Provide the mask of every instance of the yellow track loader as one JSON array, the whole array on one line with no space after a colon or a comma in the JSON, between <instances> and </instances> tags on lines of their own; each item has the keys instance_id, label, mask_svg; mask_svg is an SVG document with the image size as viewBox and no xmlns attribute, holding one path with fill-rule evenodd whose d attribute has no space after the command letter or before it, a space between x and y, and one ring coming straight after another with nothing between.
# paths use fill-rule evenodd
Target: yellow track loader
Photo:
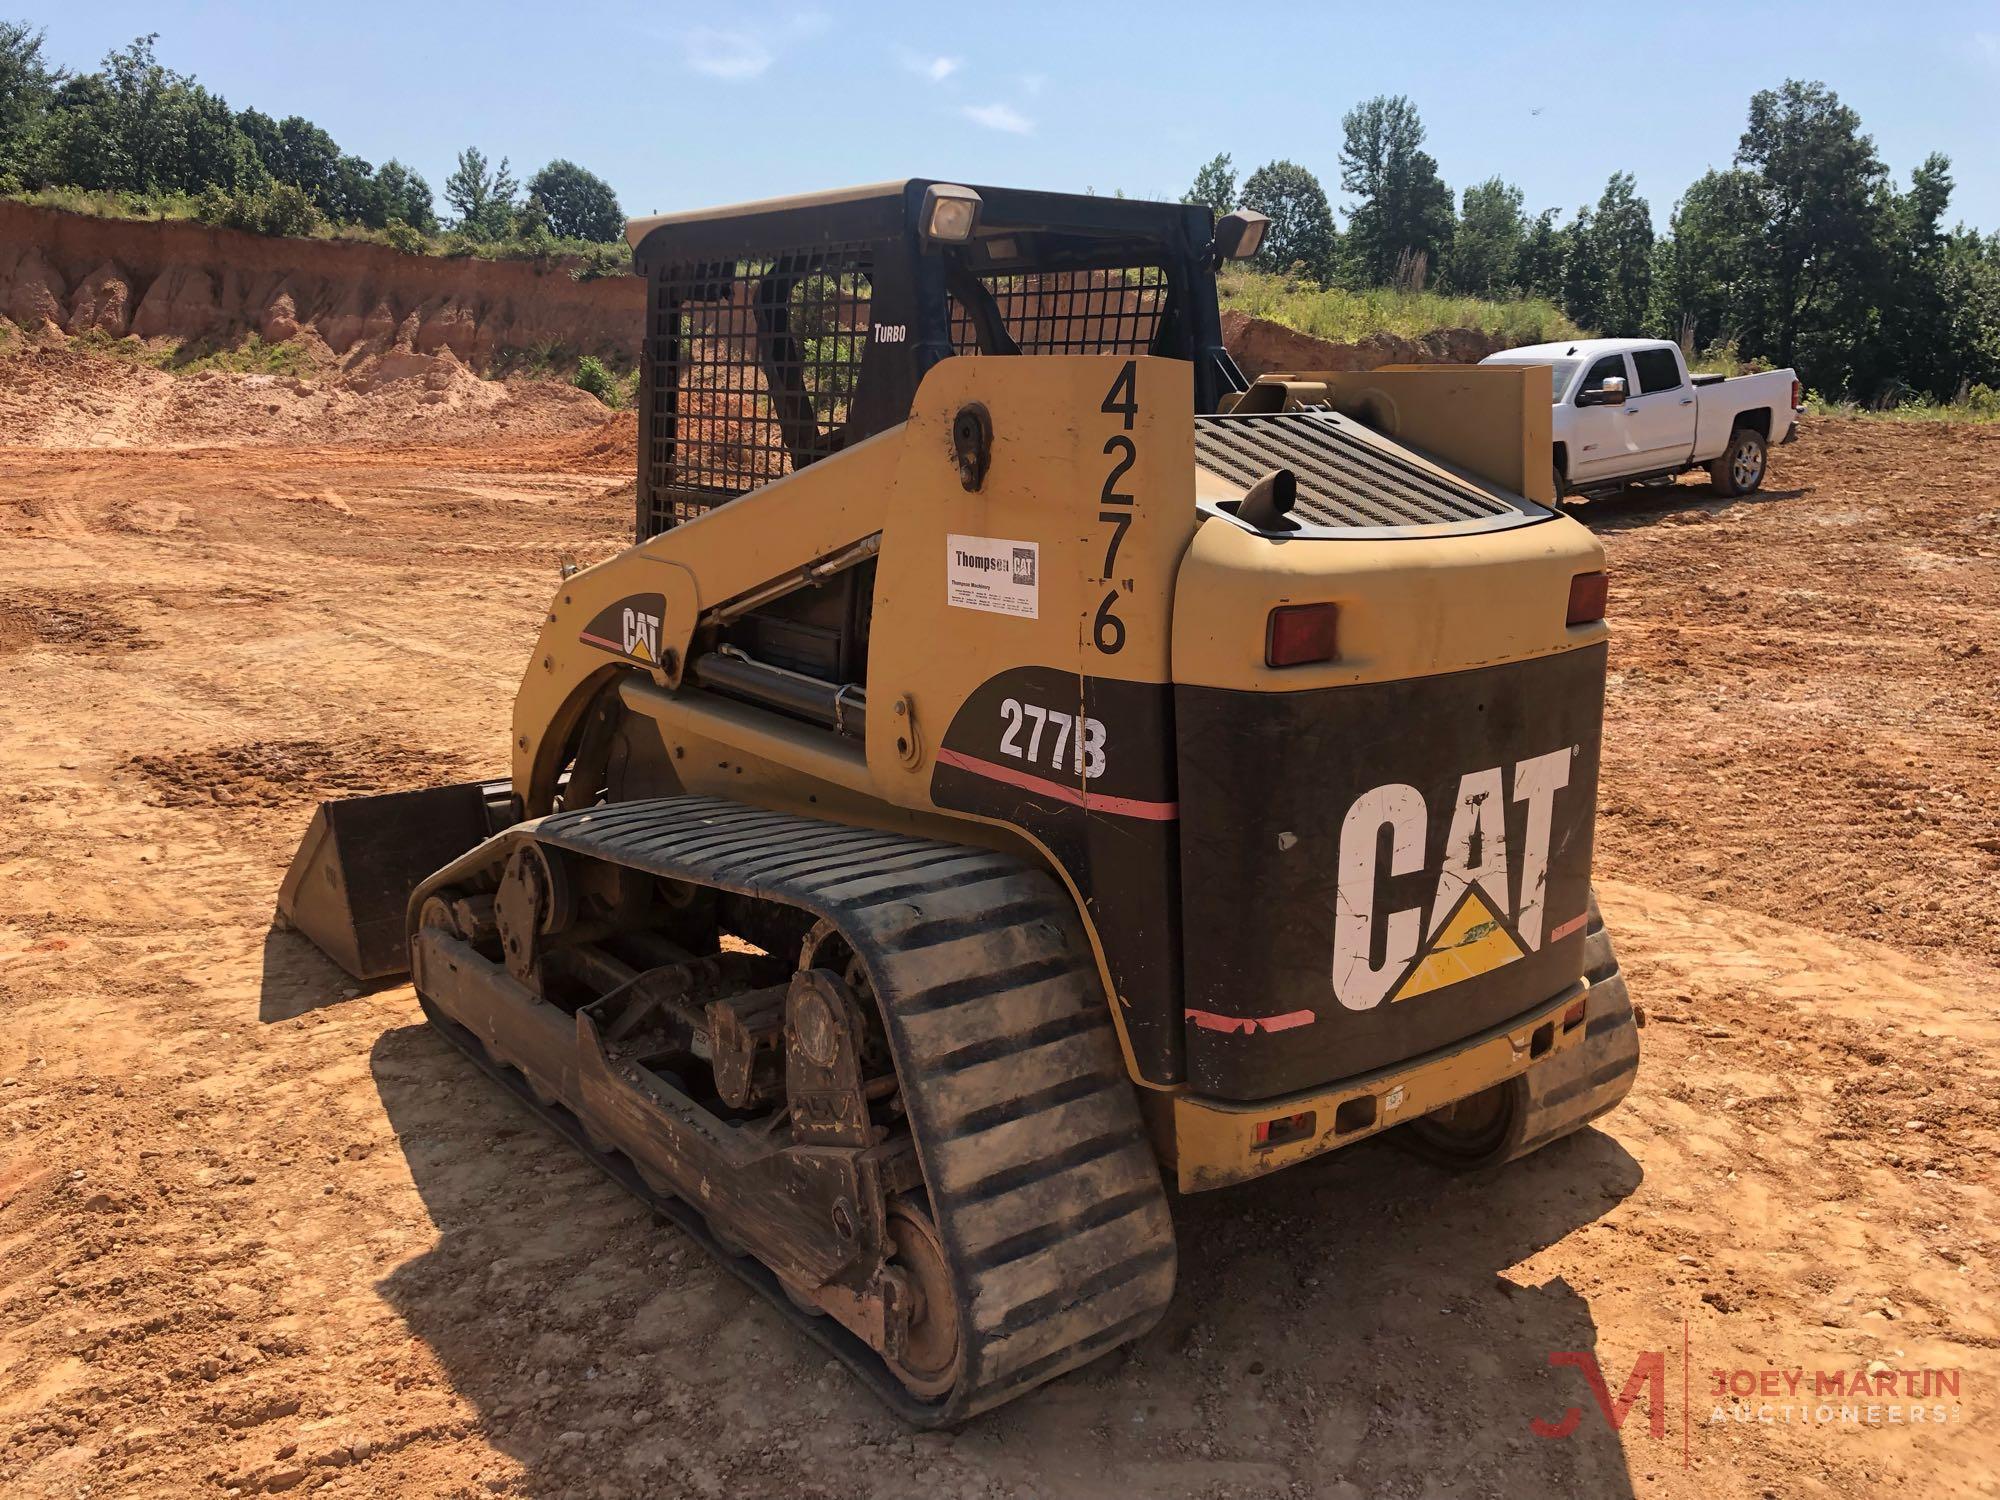
<instances>
[{"instance_id":1,"label":"yellow track loader","mask_svg":"<svg viewBox=\"0 0 2000 1500\"><path fill-rule=\"evenodd\" d=\"M1506 1161L1580 1127L1624 1097L1638 1062L1634 1014L1589 888L1606 654L1603 553L1588 531L1550 508L1547 374L1511 366L1243 377L1222 345L1216 269L1257 249L1264 222L1245 212L916 181L636 221L628 231L647 287L633 547L560 582L513 707L511 780L323 805L287 877L280 906L355 974L410 973L426 1015L581 1149L769 1297L915 1425L951 1425L1144 1334L1169 1302L1177 1260L1167 1194L1234 1185L1383 1132L1468 1168Z\"/></svg>"}]
</instances>

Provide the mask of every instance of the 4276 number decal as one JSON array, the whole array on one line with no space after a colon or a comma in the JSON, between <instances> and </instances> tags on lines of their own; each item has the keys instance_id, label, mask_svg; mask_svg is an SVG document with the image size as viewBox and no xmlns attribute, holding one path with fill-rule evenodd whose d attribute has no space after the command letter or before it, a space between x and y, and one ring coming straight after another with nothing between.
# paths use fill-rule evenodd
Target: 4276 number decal
<instances>
[{"instance_id":1,"label":"4276 number decal","mask_svg":"<svg viewBox=\"0 0 2000 1500\"><path fill-rule=\"evenodd\" d=\"M1106 656L1121 652L1126 642L1126 625L1115 611L1120 592L1115 573L1118 551L1136 515L1136 496L1120 491L1119 484L1138 460L1138 450L1131 434L1139 408L1136 392L1136 361L1126 361L1100 406L1102 413L1122 417L1122 429L1106 439L1102 452L1112 461L1102 485L1098 518L1107 528L1102 574L1108 590L1095 611L1092 627L1093 645Z\"/></svg>"}]
</instances>

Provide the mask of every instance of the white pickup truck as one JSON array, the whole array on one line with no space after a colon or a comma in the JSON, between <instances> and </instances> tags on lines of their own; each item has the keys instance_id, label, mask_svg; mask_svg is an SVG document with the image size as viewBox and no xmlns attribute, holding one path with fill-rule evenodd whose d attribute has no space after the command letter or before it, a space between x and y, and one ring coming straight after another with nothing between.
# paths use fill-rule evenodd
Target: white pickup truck
<instances>
[{"instance_id":1,"label":"white pickup truck","mask_svg":"<svg viewBox=\"0 0 2000 1500\"><path fill-rule=\"evenodd\" d=\"M1604 492L1635 481L1669 477L1705 465L1716 491L1735 497L1759 489L1765 476L1769 446L1795 438L1801 386L1790 368L1730 378L1689 374L1679 348L1668 340L1596 339L1528 346L1493 354L1481 363L1548 365L1552 370L1555 486L1558 495Z\"/></svg>"}]
</instances>

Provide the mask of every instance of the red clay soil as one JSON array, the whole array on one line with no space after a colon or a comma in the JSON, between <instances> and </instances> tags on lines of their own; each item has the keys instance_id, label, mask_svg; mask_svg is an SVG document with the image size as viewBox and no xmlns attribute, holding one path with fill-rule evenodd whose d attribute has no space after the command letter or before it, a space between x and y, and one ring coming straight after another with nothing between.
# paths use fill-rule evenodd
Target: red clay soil
<instances>
[{"instance_id":1,"label":"red clay soil","mask_svg":"<svg viewBox=\"0 0 2000 1500\"><path fill-rule=\"evenodd\" d=\"M2000 1203L1995 1203L2000 985L2000 432L1817 420L1775 457L1769 492L1726 502L1691 484L1583 507L1611 554L1614 634L1598 863L1604 905L1649 1024L1633 1096L1602 1123L1490 1178L1452 1178L1376 1141L1258 1184L1177 1202L1181 1289L1163 1324L1135 1346L950 1435L913 1437L715 1266L522 1114L423 1023L407 985L363 993L272 918L273 891L315 798L502 769L512 695L563 553L606 554L629 528L630 421L409 441L399 406L379 425L292 445L0 449L0 1430L0 1492L10 1495L862 1496L1354 1500L1363 1495L1638 1495L1688 1500L1996 1493L1993 1394L2000 1385ZM1929 1371L1955 1379L1904 1413L1750 1417L1714 1387ZM1592 1353L1614 1393L1655 1355L1662 1378L1615 1431L1564 1354ZM54 379L7 411L58 401Z\"/></svg>"}]
</instances>

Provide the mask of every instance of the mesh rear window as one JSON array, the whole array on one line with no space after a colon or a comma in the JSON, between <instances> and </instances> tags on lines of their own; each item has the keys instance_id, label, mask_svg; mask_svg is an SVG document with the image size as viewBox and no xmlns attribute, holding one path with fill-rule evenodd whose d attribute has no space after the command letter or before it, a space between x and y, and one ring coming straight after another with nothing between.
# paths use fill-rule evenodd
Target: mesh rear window
<instances>
[{"instance_id":1,"label":"mesh rear window","mask_svg":"<svg viewBox=\"0 0 2000 1500\"><path fill-rule=\"evenodd\" d=\"M1079 270L981 277L1003 326L1024 354L1146 353L1151 347L1165 309L1167 282L1164 270L1153 265L1103 270ZM955 296L952 302L952 338L955 351L964 355L982 353L973 314Z\"/></svg>"},{"instance_id":2,"label":"mesh rear window","mask_svg":"<svg viewBox=\"0 0 2000 1500\"><path fill-rule=\"evenodd\" d=\"M839 450L869 337L871 286L866 246L832 245L759 260L675 266L663 272L654 294L648 353L653 380L648 465L648 534L686 520Z\"/></svg>"}]
</instances>

